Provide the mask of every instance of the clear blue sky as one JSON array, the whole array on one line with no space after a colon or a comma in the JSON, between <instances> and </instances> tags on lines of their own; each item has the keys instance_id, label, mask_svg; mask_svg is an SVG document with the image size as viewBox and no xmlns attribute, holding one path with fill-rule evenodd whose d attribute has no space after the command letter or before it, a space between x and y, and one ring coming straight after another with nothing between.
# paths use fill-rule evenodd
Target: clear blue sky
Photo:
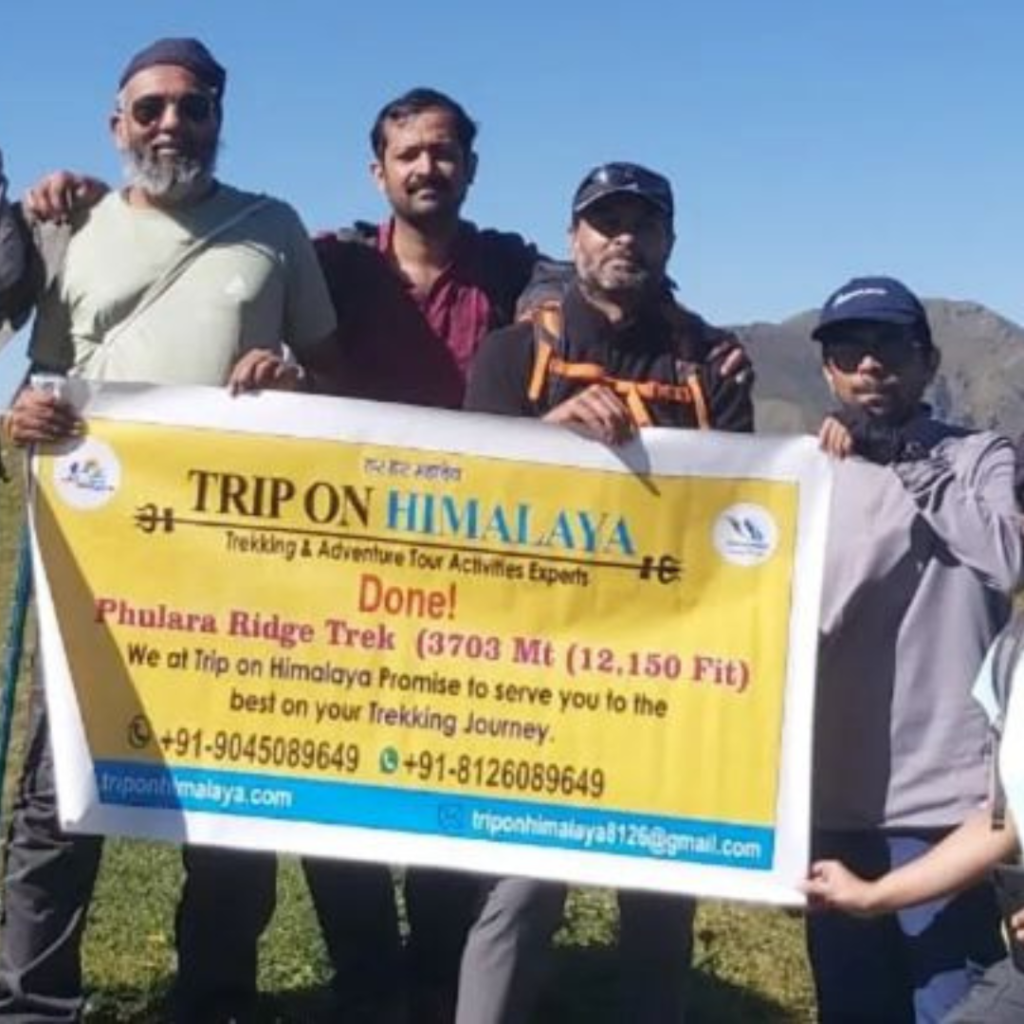
<instances>
[{"instance_id":1,"label":"clear blue sky","mask_svg":"<svg viewBox=\"0 0 1024 1024\"><path fill-rule=\"evenodd\" d=\"M480 123L480 171L465 213L480 224L518 229L555 254L563 251L569 197L586 168L609 159L634 159L667 173L676 187L678 240L672 266L683 300L718 322L779 319L818 303L837 283L858 272L893 272L925 295L975 299L1023 323L1024 153L1024 0L630 0L626 3L384 2L179 0L27 3L9 1L3 14L0 68L0 142L16 192L50 169L70 165L116 181L121 172L105 126L118 76L130 54L160 35L194 34L203 38L229 71L222 178L289 199L313 229L382 216L384 205L368 177L368 127L381 104L412 85L432 85L454 94Z\"/></svg>"}]
</instances>

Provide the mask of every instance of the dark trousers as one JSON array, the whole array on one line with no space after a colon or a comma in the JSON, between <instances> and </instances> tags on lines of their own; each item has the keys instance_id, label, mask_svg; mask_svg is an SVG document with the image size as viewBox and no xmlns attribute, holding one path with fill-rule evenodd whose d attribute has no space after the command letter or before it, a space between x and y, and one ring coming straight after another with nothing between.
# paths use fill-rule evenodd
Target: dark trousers
<instances>
[{"instance_id":1,"label":"dark trousers","mask_svg":"<svg viewBox=\"0 0 1024 1024\"><path fill-rule=\"evenodd\" d=\"M479 875L429 868L407 868L405 875L404 893L409 929L408 945L406 950L411 1024L449 1024L454 1020L461 962L467 936L477 913L480 888Z\"/></svg>"},{"instance_id":2,"label":"dark trousers","mask_svg":"<svg viewBox=\"0 0 1024 1024\"><path fill-rule=\"evenodd\" d=\"M617 893L620 918L619 955L622 963L621 982L620 1018L633 1024L680 1024L684 1019L693 944L693 925L696 908L695 900L661 893L626 890Z\"/></svg>"},{"instance_id":3,"label":"dark trousers","mask_svg":"<svg viewBox=\"0 0 1024 1024\"><path fill-rule=\"evenodd\" d=\"M809 916L807 925L808 947L817 993L821 1024L939 1024L986 968L1006 955L999 931L999 915L992 889L986 882L956 896L935 900L875 919L860 919L831 911ZM946 832L934 830L890 832L817 832L814 838L814 859L836 858L864 877L875 878L920 856L942 839Z\"/></svg>"},{"instance_id":4,"label":"dark trousers","mask_svg":"<svg viewBox=\"0 0 1024 1024\"><path fill-rule=\"evenodd\" d=\"M35 684L31 695L25 761L13 809L7 850L0 955L0 1019L26 1024L37 1021L72 1022L79 1020L83 1007L79 948L101 855L101 842L98 837L65 835L58 827L51 751L41 685Z\"/></svg>"},{"instance_id":5,"label":"dark trousers","mask_svg":"<svg viewBox=\"0 0 1024 1024\"><path fill-rule=\"evenodd\" d=\"M31 697L25 763L12 816L6 864L0 960L0 1020L28 1022L79 1020L84 1006L79 947L102 853L100 837L64 834L58 824L49 731L41 684L36 682ZM178 1020L191 1024L252 1017L256 1002L257 941L273 914L276 895L276 858L271 854L192 846L182 850L186 876L176 920L178 965L173 1001ZM334 863L308 859L304 866L335 974L335 988L344 1014L398 999L395 979L402 977L401 948L390 871L384 866Z\"/></svg>"},{"instance_id":6,"label":"dark trousers","mask_svg":"<svg viewBox=\"0 0 1024 1024\"><path fill-rule=\"evenodd\" d=\"M175 1017L182 1022L244 1019L255 1012L258 940L275 912L277 858L270 853L226 850L213 847L188 846L182 850L186 876L176 919L176 934L179 962L174 991ZM391 874L385 866L306 858L302 864L333 971L332 985L341 1019L383 1019L400 1000L401 950Z\"/></svg>"}]
</instances>

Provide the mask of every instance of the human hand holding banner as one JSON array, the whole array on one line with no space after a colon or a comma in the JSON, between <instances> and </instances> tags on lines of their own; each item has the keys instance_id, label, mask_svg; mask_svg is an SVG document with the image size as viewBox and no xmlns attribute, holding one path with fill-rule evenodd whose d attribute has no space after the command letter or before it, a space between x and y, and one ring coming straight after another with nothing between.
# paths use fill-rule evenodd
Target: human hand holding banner
<instances>
[{"instance_id":1,"label":"human hand holding banner","mask_svg":"<svg viewBox=\"0 0 1024 1024\"><path fill-rule=\"evenodd\" d=\"M88 435L71 449L36 455L33 508L43 647L64 827L336 856L412 862L792 903L806 868L811 698L828 476L812 438L762 439L659 429L616 451L545 424L271 393L234 399L212 389L82 388Z\"/></svg>"}]
</instances>

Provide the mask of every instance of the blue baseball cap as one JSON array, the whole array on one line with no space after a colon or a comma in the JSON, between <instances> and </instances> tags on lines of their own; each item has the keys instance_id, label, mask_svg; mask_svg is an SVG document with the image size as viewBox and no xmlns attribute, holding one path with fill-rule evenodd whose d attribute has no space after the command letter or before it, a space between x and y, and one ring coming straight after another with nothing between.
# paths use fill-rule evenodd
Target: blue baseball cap
<instances>
[{"instance_id":1,"label":"blue baseball cap","mask_svg":"<svg viewBox=\"0 0 1024 1024\"><path fill-rule=\"evenodd\" d=\"M897 279L881 276L853 278L830 295L821 309L818 324L810 336L817 341L824 341L835 326L851 321L872 322L896 325L913 329L927 344L931 344L931 335L926 312L918 297Z\"/></svg>"}]
</instances>

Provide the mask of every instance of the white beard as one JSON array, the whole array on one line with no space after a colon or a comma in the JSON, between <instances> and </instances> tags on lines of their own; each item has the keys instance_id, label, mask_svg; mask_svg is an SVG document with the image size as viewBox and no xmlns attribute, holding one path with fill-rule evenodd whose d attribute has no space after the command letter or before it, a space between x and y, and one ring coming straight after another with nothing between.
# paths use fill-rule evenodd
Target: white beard
<instances>
[{"instance_id":1,"label":"white beard","mask_svg":"<svg viewBox=\"0 0 1024 1024\"><path fill-rule=\"evenodd\" d=\"M212 180L216 161L216 152L205 162L195 157L180 155L168 159L154 158L129 150L122 154L123 170L126 183L154 198L173 205L187 200L204 191Z\"/></svg>"}]
</instances>

